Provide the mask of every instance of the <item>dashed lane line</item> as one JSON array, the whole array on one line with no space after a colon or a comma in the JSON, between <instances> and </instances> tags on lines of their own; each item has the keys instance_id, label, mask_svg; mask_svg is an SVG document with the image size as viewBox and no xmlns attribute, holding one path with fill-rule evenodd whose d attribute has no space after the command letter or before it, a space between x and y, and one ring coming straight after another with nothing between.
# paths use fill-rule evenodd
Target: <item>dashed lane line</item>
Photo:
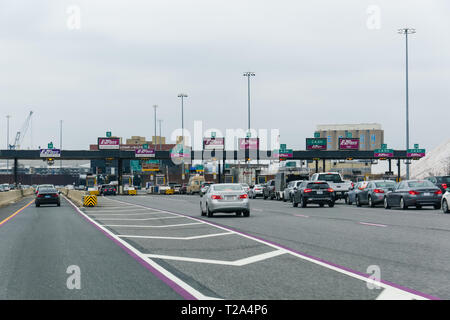
<instances>
[{"instance_id":1,"label":"dashed lane line","mask_svg":"<svg viewBox=\"0 0 450 320\"><path fill-rule=\"evenodd\" d=\"M209 234L196 236L182 237L176 237L156 236L147 236L127 235L123 235L119 234L118 237L123 238L129 238L150 239L156 239L177 240L192 240L205 238L223 236L228 235L232 235L235 233L231 232L225 232L223 233Z\"/></svg>"}]
</instances>

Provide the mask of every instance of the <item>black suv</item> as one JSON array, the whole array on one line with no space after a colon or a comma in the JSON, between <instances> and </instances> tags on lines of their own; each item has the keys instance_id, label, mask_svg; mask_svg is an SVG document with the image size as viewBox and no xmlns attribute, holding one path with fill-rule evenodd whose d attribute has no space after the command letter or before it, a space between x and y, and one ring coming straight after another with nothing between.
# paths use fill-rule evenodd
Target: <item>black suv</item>
<instances>
[{"instance_id":1,"label":"black suv","mask_svg":"<svg viewBox=\"0 0 450 320\"><path fill-rule=\"evenodd\" d=\"M306 207L308 203L312 203L319 204L320 207L323 207L327 203L329 207L333 207L335 203L335 193L333 189L329 185L326 181L305 181L296 189L294 189L292 201L293 207L297 207L299 205L304 208Z\"/></svg>"},{"instance_id":2,"label":"black suv","mask_svg":"<svg viewBox=\"0 0 450 320\"><path fill-rule=\"evenodd\" d=\"M442 193L446 193L446 189L450 188L450 176L431 176L424 179L427 180L428 180L441 189Z\"/></svg>"},{"instance_id":3,"label":"black suv","mask_svg":"<svg viewBox=\"0 0 450 320\"><path fill-rule=\"evenodd\" d=\"M269 180L265 186L264 185L263 194L263 199L265 200L268 198L272 199L271 200L275 199L275 180Z\"/></svg>"}]
</instances>

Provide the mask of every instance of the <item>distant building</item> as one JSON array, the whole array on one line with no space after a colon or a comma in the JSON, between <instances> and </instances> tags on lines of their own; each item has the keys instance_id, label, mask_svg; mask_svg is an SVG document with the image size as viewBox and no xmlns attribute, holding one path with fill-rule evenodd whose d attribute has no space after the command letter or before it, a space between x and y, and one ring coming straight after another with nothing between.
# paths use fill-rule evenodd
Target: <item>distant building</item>
<instances>
[{"instance_id":1,"label":"distant building","mask_svg":"<svg viewBox=\"0 0 450 320\"><path fill-rule=\"evenodd\" d=\"M327 138L327 150L338 150L338 146L339 138L343 138L349 136L353 138L359 138L360 142L360 150L370 150L379 149L384 142L384 131L381 127L381 124L371 123L366 124L339 124L321 125L317 125L316 133L319 133L321 138Z\"/></svg>"}]
</instances>

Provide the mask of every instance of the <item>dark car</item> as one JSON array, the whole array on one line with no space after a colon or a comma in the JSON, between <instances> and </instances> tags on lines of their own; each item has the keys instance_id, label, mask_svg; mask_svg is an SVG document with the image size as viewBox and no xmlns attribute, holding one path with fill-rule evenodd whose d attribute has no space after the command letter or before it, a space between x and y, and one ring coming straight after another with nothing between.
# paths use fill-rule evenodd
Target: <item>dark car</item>
<instances>
[{"instance_id":1,"label":"dark car","mask_svg":"<svg viewBox=\"0 0 450 320\"><path fill-rule=\"evenodd\" d=\"M355 202L358 207L364 204L366 204L373 208L377 204L383 203L385 194L391 191L393 191L396 186L395 182L387 180L377 180L373 181L369 181L366 186L357 193L355 198Z\"/></svg>"},{"instance_id":2,"label":"dark car","mask_svg":"<svg viewBox=\"0 0 450 320\"><path fill-rule=\"evenodd\" d=\"M35 199L35 203L36 207L38 207L42 204L55 204L60 207L60 201L59 192L54 188L48 188L40 187L36 195Z\"/></svg>"},{"instance_id":3,"label":"dark car","mask_svg":"<svg viewBox=\"0 0 450 320\"><path fill-rule=\"evenodd\" d=\"M271 200L275 199L276 195L275 194L275 180L269 180L265 186L264 185L263 194L263 199L265 200L268 198L273 199Z\"/></svg>"},{"instance_id":4,"label":"dark car","mask_svg":"<svg viewBox=\"0 0 450 320\"><path fill-rule=\"evenodd\" d=\"M100 190L100 194L103 195L117 195L117 191L116 186L112 185L103 185Z\"/></svg>"},{"instance_id":5,"label":"dark car","mask_svg":"<svg viewBox=\"0 0 450 320\"><path fill-rule=\"evenodd\" d=\"M179 193L182 194L187 194L187 184L182 184L179 190Z\"/></svg>"},{"instance_id":6,"label":"dark car","mask_svg":"<svg viewBox=\"0 0 450 320\"><path fill-rule=\"evenodd\" d=\"M294 191L292 201L293 207L297 207L299 205L304 208L310 203L319 204L320 207L323 207L327 203L329 207L333 207L335 203L335 192L329 185L326 181L303 181L298 188Z\"/></svg>"},{"instance_id":7,"label":"dark car","mask_svg":"<svg viewBox=\"0 0 450 320\"><path fill-rule=\"evenodd\" d=\"M450 189L450 176L431 176L424 179L427 180L431 182L436 186L441 189L441 190L444 194L449 187Z\"/></svg>"},{"instance_id":8,"label":"dark car","mask_svg":"<svg viewBox=\"0 0 450 320\"><path fill-rule=\"evenodd\" d=\"M432 206L436 209L440 209L441 205L442 191L431 182L427 180L407 180L399 183L393 191L386 193L384 200L384 206L387 210L392 207L399 207L406 210L409 206L414 206L419 209L423 206Z\"/></svg>"},{"instance_id":9,"label":"dark car","mask_svg":"<svg viewBox=\"0 0 450 320\"><path fill-rule=\"evenodd\" d=\"M367 186L367 182L365 181L361 181L354 184L352 182L352 185L348 191L344 194L345 203L351 205L356 201L357 194L361 192Z\"/></svg>"}]
</instances>

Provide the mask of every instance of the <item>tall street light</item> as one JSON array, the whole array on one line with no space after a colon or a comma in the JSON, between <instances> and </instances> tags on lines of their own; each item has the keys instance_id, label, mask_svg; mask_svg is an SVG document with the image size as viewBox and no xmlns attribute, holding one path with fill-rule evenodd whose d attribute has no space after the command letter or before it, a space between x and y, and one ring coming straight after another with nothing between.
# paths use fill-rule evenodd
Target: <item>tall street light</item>
<instances>
[{"instance_id":1,"label":"tall street light","mask_svg":"<svg viewBox=\"0 0 450 320\"><path fill-rule=\"evenodd\" d=\"M242 75L246 77L247 77L248 87L248 132L250 132L251 123L250 120L250 77L255 76L255 73L251 72L246 72Z\"/></svg>"},{"instance_id":2,"label":"tall street light","mask_svg":"<svg viewBox=\"0 0 450 320\"><path fill-rule=\"evenodd\" d=\"M60 120L60 150L64 149L63 148L62 143L62 128L63 120ZM60 174L62 174L62 160L60 160Z\"/></svg>"},{"instance_id":3,"label":"tall street light","mask_svg":"<svg viewBox=\"0 0 450 320\"><path fill-rule=\"evenodd\" d=\"M154 144L156 147L157 138L157 134L156 119L156 110L158 107L158 105L153 105L154 111L154 132L155 140Z\"/></svg>"},{"instance_id":4,"label":"tall street light","mask_svg":"<svg viewBox=\"0 0 450 320\"><path fill-rule=\"evenodd\" d=\"M409 149L409 95L408 74L408 34L413 34L417 31L413 28L401 28L403 29L398 29L398 33L400 34L404 34L405 36L406 63L405 67L406 71L406 78L405 76L406 82L406 135L406 149ZM410 177L409 162L407 162L406 165L406 179L408 180Z\"/></svg>"},{"instance_id":5,"label":"tall street light","mask_svg":"<svg viewBox=\"0 0 450 320\"><path fill-rule=\"evenodd\" d=\"M11 115L8 115L6 116L7 120L7 142L6 149L8 150L10 149L9 136L9 121L11 117ZM6 172L8 175L9 171L9 161L7 158L6 165L6 170L7 168Z\"/></svg>"},{"instance_id":6,"label":"tall street light","mask_svg":"<svg viewBox=\"0 0 450 320\"><path fill-rule=\"evenodd\" d=\"M183 181L185 177L185 173L184 156L184 98L187 98L188 96L188 95L184 93L181 93L177 95L179 96L177 97L181 98L181 111L182 119L181 117L182 123L182 151L183 155L182 162L182 179Z\"/></svg>"}]
</instances>

